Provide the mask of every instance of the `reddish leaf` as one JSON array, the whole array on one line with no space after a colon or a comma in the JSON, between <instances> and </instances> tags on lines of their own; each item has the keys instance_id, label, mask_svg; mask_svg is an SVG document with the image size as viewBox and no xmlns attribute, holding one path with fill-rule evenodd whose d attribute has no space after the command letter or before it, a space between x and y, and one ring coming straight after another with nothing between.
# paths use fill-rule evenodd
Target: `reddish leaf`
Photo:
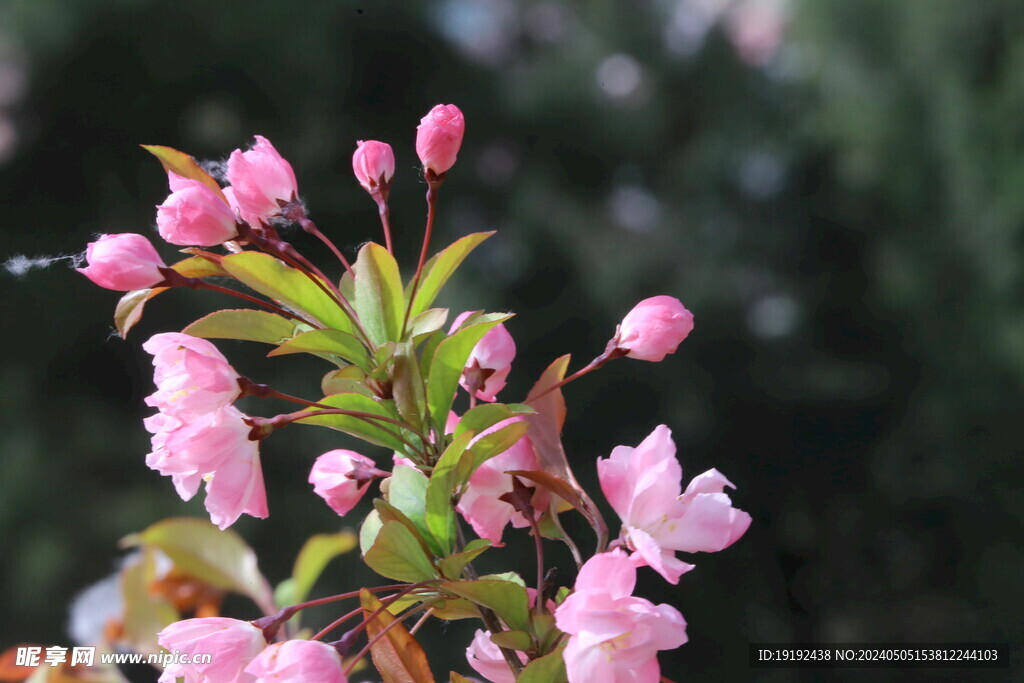
<instances>
[{"instance_id":1,"label":"reddish leaf","mask_svg":"<svg viewBox=\"0 0 1024 683\"><path fill-rule=\"evenodd\" d=\"M386 609L382 609L382 603L368 591L363 589L360 597L364 615L368 618L379 609L380 613L368 623L366 629L368 638L372 641L379 634L387 628L385 635L375 642L371 649L373 662L385 683L434 683L425 653L419 644L401 623L393 623L397 620Z\"/></svg>"},{"instance_id":2,"label":"reddish leaf","mask_svg":"<svg viewBox=\"0 0 1024 683\"><path fill-rule=\"evenodd\" d=\"M565 401L560 389L550 389L564 378L570 359L568 354L555 360L545 371L531 390L525 402L536 410L536 414L524 416L530 425L529 435L537 453L542 469L560 480L575 492L578 504L561 493L555 492L579 509L587 519L598 537L598 552L603 551L607 543L608 529L596 506L576 480L568 463L561 439L561 434L566 415Z\"/></svg>"}]
</instances>

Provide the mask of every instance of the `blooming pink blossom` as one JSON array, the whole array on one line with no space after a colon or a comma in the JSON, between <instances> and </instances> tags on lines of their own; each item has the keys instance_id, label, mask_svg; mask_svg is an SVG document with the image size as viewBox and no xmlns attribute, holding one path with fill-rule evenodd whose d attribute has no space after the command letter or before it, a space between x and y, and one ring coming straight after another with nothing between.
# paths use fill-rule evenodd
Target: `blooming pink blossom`
<instances>
[{"instance_id":1,"label":"blooming pink blossom","mask_svg":"<svg viewBox=\"0 0 1024 683\"><path fill-rule=\"evenodd\" d=\"M676 584L681 574L694 567L675 557L675 552L714 552L724 549L739 539L751 523L750 514L732 507L731 500L723 491L725 486L736 488L714 469L695 478L681 496L682 469L676 457L676 448L668 428L661 424L636 448L617 446L608 459L598 459L598 476L605 496L623 522L622 540L634 553L632 560L639 566L649 565L671 583Z\"/></svg>"},{"instance_id":2,"label":"blooming pink blossom","mask_svg":"<svg viewBox=\"0 0 1024 683\"><path fill-rule=\"evenodd\" d=\"M466 652L467 661L475 671L492 683L515 683L515 678L497 645L492 642L487 632L483 630L477 630L471 643ZM518 657L525 665L529 660L523 652L517 652Z\"/></svg>"},{"instance_id":3,"label":"blooming pink blossom","mask_svg":"<svg viewBox=\"0 0 1024 683\"><path fill-rule=\"evenodd\" d=\"M335 648L321 641L309 640L288 640L284 642L272 644L261 652L245 669L246 673L255 676L255 683L347 683L347 678L343 670L342 659Z\"/></svg>"},{"instance_id":4,"label":"blooming pink blossom","mask_svg":"<svg viewBox=\"0 0 1024 683\"><path fill-rule=\"evenodd\" d=\"M693 316L678 299L663 295L649 298L641 301L626 315L621 324L618 340L618 347L627 351L627 357L655 362L663 360L667 354L674 353L679 344L689 335L693 328Z\"/></svg>"},{"instance_id":5,"label":"blooming pink blossom","mask_svg":"<svg viewBox=\"0 0 1024 683\"><path fill-rule=\"evenodd\" d=\"M158 269L166 266L150 241L141 235L133 233L103 234L97 240L88 244L86 254L87 267L76 269L98 285L105 288L118 291L129 291L153 287L165 279Z\"/></svg>"},{"instance_id":6,"label":"blooming pink blossom","mask_svg":"<svg viewBox=\"0 0 1024 683\"><path fill-rule=\"evenodd\" d=\"M318 457L313 466L308 481L314 485L314 492L323 498L338 515L344 516L358 503L375 477L385 477L389 474L379 470L372 459L349 450L334 449Z\"/></svg>"},{"instance_id":7,"label":"blooming pink blossom","mask_svg":"<svg viewBox=\"0 0 1024 683\"><path fill-rule=\"evenodd\" d=\"M228 162L227 176L232 188L230 199L235 202L243 220L255 226L261 221L280 213L280 202L290 202L298 196L297 181L291 165L283 158L266 138L257 135L255 145L248 151L235 150L230 156Z\"/></svg>"},{"instance_id":8,"label":"blooming pink blossom","mask_svg":"<svg viewBox=\"0 0 1024 683\"><path fill-rule=\"evenodd\" d=\"M661 676L656 652L678 647L687 641L686 623L679 611L667 604L655 605L646 599L632 596L636 579L636 568L623 551L615 550L592 557L581 567L573 592L555 611L556 626L570 637L563 654L569 683L656 683Z\"/></svg>"},{"instance_id":9,"label":"blooming pink blossom","mask_svg":"<svg viewBox=\"0 0 1024 683\"><path fill-rule=\"evenodd\" d=\"M232 403L241 393L238 374L214 345L208 340L180 333L161 333L155 335L143 344L143 349L153 355L154 379L158 391L146 398L146 403L164 413L176 416L183 420L213 412Z\"/></svg>"},{"instance_id":10,"label":"blooming pink blossom","mask_svg":"<svg viewBox=\"0 0 1024 683\"><path fill-rule=\"evenodd\" d=\"M513 491L513 476L505 473L510 470L540 470L539 460L529 436L523 436L506 451L488 460L478 467L469 479L468 486L460 500L457 509L470 524L479 537L490 539L495 546L501 546L504 527L510 522L517 528L528 526L530 522L509 503L499 499L503 495ZM546 510L549 498L539 487L532 502L538 515ZM478 438L507 425L510 421L505 421L482 433Z\"/></svg>"},{"instance_id":11,"label":"blooming pink blossom","mask_svg":"<svg viewBox=\"0 0 1024 683\"><path fill-rule=\"evenodd\" d=\"M172 192L165 202L157 208L157 227L162 237L171 244L209 246L217 245L236 236L235 214L229 205L212 189L198 180L188 179L170 173Z\"/></svg>"},{"instance_id":12,"label":"blooming pink blossom","mask_svg":"<svg viewBox=\"0 0 1024 683\"><path fill-rule=\"evenodd\" d=\"M352 160L354 173L361 186L372 194L383 184L389 183L395 173L395 158L391 146L385 143L371 140L372 141L358 141Z\"/></svg>"},{"instance_id":13,"label":"blooming pink blossom","mask_svg":"<svg viewBox=\"0 0 1024 683\"><path fill-rule=\"evenodd\" d=\"M476 398L490 402L496 401L496 394L504 388L516 351L515 342L502 323L498 324L484 335L470 354L460 380L460 385L468 391L475 391ZM454 333L465 320L471 316L473 312L464 312L457 317L449 330L449 334Z\"/></svg>"},{"instance_id":14,"label":"blooming pink blossom","mask_svg":"<svg viewBox=\"0 0 1024 683\"><path fill-rule=\"evenodd\" d=\"M179 495L186 501L195 495L202 481L207 481L205 505L213 523L223 530L234 523L242 513L263 519L268 516L266 496L259 456L259 442L248 439L251 427L244 422L245 415L233 406L226 406L214 412L201 414L186 421L172 415L159 413L145 420L145 426L152 434L152 452L147 455L146 465L171 478Z\"/></svg>"},{"instance_id":15,"label":"blooming pink blossom","mask_svg":"<svg viewBox=\"0 0 1024 683\"><path fill-rule=\"evenodd\" d=\"M437 105L423 118L417 129L416 152L424 168L438 175L445 173L454 165L465 131L465 121L462 112L454 105Z\"/></svg>"},{"instance_id":16,"label":"blooming pink blossom","mask_svg":"<svg viewBox=\"0 0 1024 683\"><path fill-rule=\"evenodd\" d=\"M159 679L159 683L173 683L181 676L186 683L255 683L257 677L244 671L247 666L267 645L263 632L251 623L223 617L189 619L170 624L158 634L158 643L169 651L187 655L189 663L185 664L175 661L167 665ZM210 654L210 663L191 663L192 656L198 654Z\"/></svg>"}]
</instances>

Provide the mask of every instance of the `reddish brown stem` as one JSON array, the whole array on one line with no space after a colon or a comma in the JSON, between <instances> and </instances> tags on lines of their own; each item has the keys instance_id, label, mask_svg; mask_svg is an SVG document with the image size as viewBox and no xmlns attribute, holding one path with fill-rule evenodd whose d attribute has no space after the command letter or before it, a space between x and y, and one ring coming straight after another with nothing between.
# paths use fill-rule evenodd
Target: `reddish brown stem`
<instances>
[{"instance_id":1,"label":"reddish brown stem","mask_svg":"<svg viewBox=\"0 0 1024 683\"><path fill-rule=\"evenodd\" d=\"M424 175L429 186L426 194L427 210L427 216L423 242L417 268L415 272L412 286L410 290L410 296L409 303L406 309L400 337L404 337L407 326L419 286L423 270L429 251L429 245L431 240L435 218L435 212L438 190L444 179L444 174L437 175L427 168Z\"/></svg>"}]
</instances>

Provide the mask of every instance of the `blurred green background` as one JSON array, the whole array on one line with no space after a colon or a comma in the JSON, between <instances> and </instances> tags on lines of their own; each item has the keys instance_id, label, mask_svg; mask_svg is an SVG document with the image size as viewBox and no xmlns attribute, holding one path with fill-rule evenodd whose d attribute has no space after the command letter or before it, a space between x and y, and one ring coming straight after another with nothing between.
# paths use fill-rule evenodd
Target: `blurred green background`
<instances>
[{"instance_id":1,"label":"blurred green background","mask_svg":"<svg viewBox=\"0 0 1024 683\"><path fill-rule=\"evenodd\" d=\"M588 0L450 0L418 4L394 1L4 0L0 4L0 197L4 257L74 255L95 233L154 231L154 206L167 196L164 175L138 143L166 144L215 160L263 133L293 163L314 220L350 253L379 230L373 205L351 176L350 155L358 138L388 140L398 156L391 215L403 262L412 267L424 210L413 145L417 120L437 102L459 104L468 122L464 148L442 191L437 246L471 231L500 230L467 264L446 302L459 309L511 310L519 354L505 398L519 399L551 358L570 351L578 367L600 352L623 314L640 298L663 293L680 297L695 314L698 327L677 354L659 365L622 360L568 388L567 450L582 482L595 486L594 460L619 444L634 445L661 422L673 428L687 478L715 466L739 486L732 500L755 517L749 533L728 551L696 558L697 568L672 588L647 569L641 572L640 594L678 606L689 623L690 644L661 657L664 674L676 680L917 680L913 671L750 671L748 642L983 641L1023 643L1021 412L1024 386L1024 5L1014 0ZM67 605L76 593L114 569L118 539L167 515L203 515L200 500L182 504L166 479L145 468L144 396L151 392L151 370L140 341L230 301L175 291L159 299L126 343L110 333L115 293L99 289L61 263L4 280L0 492L0 650L21 641L66 645ZM264 443L271 519L237 523L273 582L285 578L305 535L344 526L308 489L307 470L318 453L350 442L325 430L297 427ZM244 374L312 397L324 367L292 357L261 362L259 349L227 341L220 346ZM458 622L424 629L437 672L470 672L461 654L472 633ZM343 590L373 577L339 561L319 588ZM530 556L512 543L493 560L532 575ZM964 680L963 672L939 670L920 680ZM1005 671L970 672L970 680L1008 680ZM329 264L318 246L296 234L295 242ZM276 406L248 403L248 411L270 415ZM556 554L568 582L571 563Z\"/></svg>"}]
</instances>

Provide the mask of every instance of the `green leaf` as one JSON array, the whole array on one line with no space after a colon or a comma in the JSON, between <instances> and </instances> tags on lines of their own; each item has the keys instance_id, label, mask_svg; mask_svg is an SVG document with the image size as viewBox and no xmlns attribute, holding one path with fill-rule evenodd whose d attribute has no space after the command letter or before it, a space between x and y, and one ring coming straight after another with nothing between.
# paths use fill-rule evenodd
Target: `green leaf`
<instances>
[{"instance_id":1,"label":"green leaf","mask_svg":"<svg viewBox=\"0 0 1024 683\"><path fill-rule=\"evenodd\" d=\"M385 524L390 521L395 521L400 523L408 529L419 544L424 554L429 557L436 554L426 540L430 536L424 534L422 530L408 517L402 512L387 501L381 498L378 498L373 501L374 507L380 518L381 522Z\"/></svg>"},{"instance_id":2,"label":"green leaf","mask_svg":"<svg viewBox=\"0 0 1024 683\"><path fill-rule=\"evenodd\" d=\"M374 665L382 677L384 683L435 683L426 656L421 646L401 623L395 623L395 618L374 595L364 589L360 596L360 603L367 621L366 629L368 638L373 644L370 651Z\"/></svg>"},{"instance_id":3,"label":"green leaf","mask_svg":"<svg viewBox=\"0 0 1024 683\"><path fill-rule=\"evenodd\" d=\"M440 556L446 555L441 546L430 531L426 521L426 494L428 486L428 478L416 468L407 466L395 466L393 470L392 476L388 485L388 502L408 518L415 526L419 533L426 541L432 552Z\"/></svg>"},{"instance_id":4,"label":"green leaf","mask_svg":"<svg viewBox=\"0 0 1024 683\"><path fill-rule=\"evenodd\" d=\"M329 562L337 556L348 552L357 546L357 536L348 530L332 534L318 534L309 538L300 551L295 561L288 591L278 590L278 605L290 605L304 601L315 583Z\"/></svg>"},{"instance_id":5,"label":"green leaf","mask_svg":"<svg viewBox=\"0 0 1024 683\"><path fill-rule=\"evenodd\" d=\"M451 276L473 249L495 232L491 231L466 235L455 242L433 257L425 264L419 287L411 304L410 316L416 316L428 308Z\"/></svg>"},{"instance_id":6,"label":"green leaf","mask_svg":"<svg viewBox=\"0 0 1024 683\"><path fill-rule=\"evenodd\" d=\"M480 437L471 447L474 455L471 474L482 464L488 460L504 452L525 436L529 428L528 422L517 421Z\"/></svg>"},{"instance_id":7,"label":"green leaf","mask_svg":"<svg viewBox=\"0 0 1024 683\"><path fill-rule=\"evenodd\" d=\"M455 512L452 500L452 494L458 485L457 474L460 459L466 454L468 445L473 436L473 432L466 432L453 440L435 465L426 489L426 526L441 547L441 555L446 556L451 554L455 539Z\"/></svg>"},{"instance_id":8,"label":"green leaf","mask_svg":"<svg viewBox=\"0 0 1024 683\"><path fill-rule=\"evenodd\" d=\"M444 308L429 309L418 315L413 317L409 320L408 331L408 335L411 339L418 340L434 332L443 328L449 314L449 310Z\"/></svg>"},{"instance_id":9,"label":"green leaf","mask_svg":"<svg viewBox=\"0 0 1024 683\"><path fill-rule=\"evenodd\" d=\"M221 277L230 276L219 264L220 256L218 255L215 261L199 256L193 256L177 262L170 267L180 274L186 277L196 278L220 276Z\"/></svg>"},{"instance_id":10,"label":"green leaf","mask_svg":"<svg viewBox=\"0 0 1024 683\"><path fill-rule=\"evenodd\" d=\"M490 634L490 639L495 645L516 651L526 651L532 649L533 643L531 636L526 631L518 630L509 630L496 633Z\"/></svg>"},{"instance_id":11,"label":"green leaf","mask_svg":"<svg viewBox=\"0 0 1024 683\"><path fill-rule=\"evenodd\" d=\"M399 341L404 312L404 298L399 268L393 256L383 247L373 242L369 242L360 249L357 259L353 266L355 274L355 309L364 328L374 344L381 344L387 341Z\"/></svg>"},{"instance_id":12,"label":"green leaf","mask_svg":"<svg viewBox=\"0 0 1024 683\"><path fill-rule=\"evenodd\" d=\"M188 325L182 332L196 337L245 340L274 344L279 344L293 337L299 328L295 321L271 312L248 309L233 309L216 311Z\"/></svg>"},{"instance_id":13,"label":"green leaf","mask_svg":"<svg viewBox=\"0 0 1024 683\"><path fill-rule=\"evenodd\" d=\"M222 190L216 180L200 167L193 157L170 147L154 145L139 145L144 149L154 155L161 163L165 171L172 172L182 177L200 181L215 191L220 198L227 202Z\"/></svg>"},{"instance_id":14,"label":"green leaf","mask_svg":"<svg viewBox=\"0 0 1024 683\"><path fill-rule=\"evenodd\" d=\"M408 447L391 432L396 432L400 427L389 422L363 418L340 414L327 414L300 418L301 424L321 425L344 432L381 446L404 453ZM360 412L392 419L398 418L393 410L389 410L386 404L362 393L340 393L322 398L317 402L327 407ZM302 412L315 412L323 408L309 407Z\"/></svg>"},{"instance_id":15,"label":"green leaf","mask_svg":"<svg viewBox=\"0 0 1024 683\"><path fill-rule=\"evenodd\" d=\"M478 556L491 547L491 541L488 539L475 539L467 543L463 551L440 560L437 563L439 569L446 578L453 580L461 579L464 568Z\"/></svg>"},{"instance_id":16,"label":"green leaf","mask_svg":"<svg viewBox=\"0 0 1024 683\"><path fill-rule=\"evenodd\" d=\"M127 564L120 572L120 586L124 605L122 614L124 637L138 652L156 652L160 650L156 637L157 633L171 623L178 621L180 617L173 605L162 596L151 591L150 587L157 578L156 564L153 549L144 549L134 562Z\"/></svg>"},{"instance_id":17,"label":"green leaf","mask_svg":"<svg viewBox=\"0 0 1024 683\"><path fill-rule=\"evenodd\" d=\"M164 287L136 290L128 292L122 296L115 308L114 320L116 328L122 338L126 338L128 331L141 319L145 303L152 298L168 289Z\"/></svg>"},{"instance_id":18,"label":"green leaf","mask_svg":"<svg viewBox=\"0 0 1024 683\"><path fill-rule=\"evenodd\" d=\"M345 366L347 367L330 371L321 379L321 388L324 395L328 395L340 393L362 393L368 396L374 396L373 392L365 384L366 375L364 371L356 366Z\"/></svg>"},{"instance_id":19,"label":"green leaf","mask_svg":"<svg viewBox=\"0 0 1024 683\"><path fill-rule=\"evenodd\" d=\"M359 539L360 551L364 556L373 545L380 530L383 525L383 521L376 509L369 512L365 518L360 528Z\"/></svg>"},{"instance_id":20,"label":"green leaf","mask_svg":"<svg viewBox=\"0 0 1024 683\"><path fill-rule=\"evenodd\" d=\"M365 370L369 368L369 355L362 343L354 336L346 332L334 329L307 331L282 343L279 347L267 355L271 357L296 353L329 354L341 357Z\"/></svg>"},{"instance_id":21,"label":"green leaf","mask_svg":"<svg viewBox=\"0 0 1024 683\"><path fill-rule=\"evenodd\" d=\"M169 518L153 524L143 531L124 538L121 543L122 547L141 546L153 546L158 548L171 559L179 569L197 578L220 588L237 592L250 597L268 614L278 611L273 601L270 586L258 569L255 552L232 530L220 530L205 520L194 518Z\"/></svg>"},{"instance_id":22,"label":"green leaf","mask_svg":"<svg viewBox=\"0 0 1024 683\"><path fill-rule=\"evenodd\" d=\"M453 433L457 436L466 431L472 431L479 434L498 423L521 415L534 414L534 409L525 404L486 403L475 407L467 411L459 420Z\"/></svg>"},{"instance_id":23,"label":"green leaf","mask_svg":"<svg viewBox=\"0 0 1024 683\"><path fill-rule=\"evenodd\" d=\"M392 391L399 413L417 432L422 427L425 416L425 388L420 374L419 365L413 349L413 342L404 342L396 345L392 375L393 382Z\"/></svg>"},{"instance_id":24,"label":"green leaf","mask_svg":"<svg viewBox=\"0 0 1024 683\"><path fill-rule=\"evenodd\" d=\"M562 648L530 662L517 679L517 683L567 683L567 679Z\"/></svg>"},{"instance_id":25,"label":"green leaf","mask_svg":"<svg viewBox=\"0 0 1024 683\"><path fill-rule=\"evenodd\" d=\"M328 327L352 333L354 329L351 320L339 305L311 279L298 270L267 254L251 251L247 251L222 257L221 265L228 273L257 292L299 311L303 311Z\"/></svg>"},{"instance_id":26,"label":"green leaf","mask_svg":"<svg viewBox=\"0 0 1024 683\"><path fill-rule=\"evenodd\" d=\"M474 581L452 581L440 583L439 588L444 591L469 600L474 603L491 609L512 629L529 630L529 599L525 588L517 583L511 581L488 579L481 579Z\"/></svg>"},{"instance_id":27,"label":"green leaf","mask_svg":"<svg viewBox=\"0 0 1024 683\"><path fill-rule=\"evenodd\" d=\"M511 318L510 314L495 314L479 315L453 335L441 341L433 355L427 382L427 395L430 414L437 424L444 425L456 393L458 383L467 360L474 348L483 336L497 325Z\"/></svg>"},{"instance_id":28,"label":"green leaf","mask_svg":"<svg viewBox=\"0 0 1024 683\"><path fill-rule=\"evenodd\" d=\"M418 582L435 578L436 573L429 558L425 555L419 542L408 528L398 521L386 521L377 534L372 547L364 555L365 563L382 576L400 581Z\"/></svg>"}]
</instances>

